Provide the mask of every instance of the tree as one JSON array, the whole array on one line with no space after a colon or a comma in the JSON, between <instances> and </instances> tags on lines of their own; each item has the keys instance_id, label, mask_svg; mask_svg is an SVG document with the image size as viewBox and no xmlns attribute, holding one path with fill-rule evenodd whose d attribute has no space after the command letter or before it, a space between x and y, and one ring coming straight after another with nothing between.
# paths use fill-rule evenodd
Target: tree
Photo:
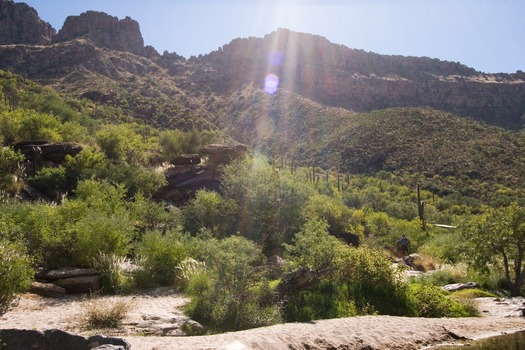
<instances>
[{"instance_id":1,"label":"tree","mask_svg":"<svg viewBox=\"0 0 525 350\"><path fill-rule=\"evenodd\" d=\"M514 203L508 207L497 210L472 219L460 229L467 240L467 245L469 248L469 256L474 260L470 263L479 268L486 268L491 265L503 265L506 281L512 297L519 295L525 279L525 267L524 263L525 247L525 208Z\"/></svg>"}]
</instances>

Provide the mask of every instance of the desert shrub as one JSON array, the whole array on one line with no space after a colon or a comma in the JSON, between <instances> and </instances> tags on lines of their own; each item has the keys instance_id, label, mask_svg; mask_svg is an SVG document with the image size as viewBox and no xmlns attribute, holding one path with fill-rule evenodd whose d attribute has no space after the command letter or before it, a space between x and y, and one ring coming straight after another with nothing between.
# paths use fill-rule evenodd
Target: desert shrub
<instances>
[{"instance_id":1,"label":"desert shrub","mask_svg":"<svg viewBox=\"0 0 525 350\"><path fill-rule=\"evenodd\" d=\"M343 245L336 237L329 235L328 230L328 223L319 219L311 219L305 223L302 229L292 240L292 244L284 244L284 258L288 261L292 268L307 267L314 270L319 268L332 262L340 251Z\"/></svg>"},{"instance_id":2,"label":"desert shrub","mask_svg":"<svg viewBox=\"0 0 525 350\"><path fill-rule=\"evenodd\" d=\"M199 261L192 258L185 258L180 264L176 266L176 272L177 286L181 289L187 288L189 282L194 275L203 274L206 272L206 266L205 262Z\"/></svg>"},{"instance_id":3,"label":"desert shrub","mask_svg":"<svg viewBox=\"0 0 525 350\"><path fill-rule=\"evenodd\" d=\"M136 164L119 163L117 164L108 164L105 168L97 170L96 177L105 179L114 183L120 184L126 188L126 194L128 198L131 198L137 194L140 193L149 198L160 187L165 184L165 177L163 174Z\"/></svg>"},{"instance_id":4,"label":"desert shrub","mask_svg":"<svg viewBox=\"0 0 525 350\"><path fill-rule=\"evenodd\" d=\"M464 246L465 242L464 238L458 232L446 232L442 233L438 233L425 242L418 250L420 254L431 256L443 263L456 263L460 261L465 250Z\"/></svg>"},{"instance_id":5,"label":"desert shrub","mask_svg":"<svg viewBox=\"0 0 525 350\"><path fill-rule=\"evenodd\" d=\"M82 309L80 317L80 322L83 327L87 329L95 329L118 328L122 322L127 316L129 312L132 308L130 303L128 301L122 300L111 301L104 298L99 298L95 296L84 301L82 305Z\"/></svg>"},{"instance_id":6,"label":"desert shrub","mask_svg":"<svg viewBox=\"0 0 525 350\"><path fill-rule=\"evenodd\" d=\"M351 232L359 235L363 230L354 216L352 210L347 207L341 199L327 196L328 195L314 195L309 198L306 206L304 215L308 218L319 218L327 222L330 234L339 235L347 232Z\"/></svg>"},{"instance_id":7,"label":"desert shrub","mask_svg":"<svg viewBox=\"0 0 525 350\"><path fill-rule=\"evenodd\" d=\"M100 211L92 210L74 224L73 229L75 236L72 247L74 256L74 260L78 266L92 267L93 263L93 259L101 253L106 254L112 254L123 257L129 252L130 247L130 243L134 235L134 228L130 219L125 215L109 215Z\"/></svg>"},{"instance_id":8,"label":"desert shrub","mask_svg":"<svg viewBox=\"0 0 525 350\"><path fill-rule=\"evenodd\" d=\"M51 142L54 141L63 141L60 132L62 125L58 119L51 115L37 112L33 110L24 110L18 131L20 141L21 140L46 140Z\"/></svg>"},{"instance_id":9,"label":"desert shrub","mask_svg":"<svg viewBox=\"0 0 525 350\"><path fill-rule=\"evenodd\" d=\"M101 275L101 280L102 292L110 294L118 294L130 290L131 286L131 277L124 271L123 266L127 260L123 257L109 253L100 253L94 258L93 267L99 271Z\"/></svg>"},{"instance_id":10,"label":"desert shrub","mask_svg":"<svg viewBox=\"0 0 525 350\"><path fill-rule=\"evenodd\" d=\"M140 286L146 287L153 285L172 285L176 282L175 278L178 265L188 257L186 246L183 235L179 231L175 231L164 234L158 231L152 231L144 234L141 241L136 245L136 253L140 258L140 268L138 272L139 276L135 277Z\"/></svg>"},{"instance_id":11,"label":"desert shrub","mask_svg":"<svg viewBox=\"0 0 525 350\"><path fill-rule=\"evenodd\" d=\"M170 231L182 225L183 221L182 213L180 209L174 206L167 207L162 203L153 202L149 200L140 193L139 193L134 196L133 200L130 204L130 214L134 222L134 224L140 232L153 231L155 230Z\"/></svg>"},{"instance_id":12,"label":"desert shrub","mask_svg":"<svg viewBox=\"0 0 525 350\"><path fill-rule=\"evenodd\" d=\"M43 168L34 175L28 178L28 183L35 188L51 199L57 201L61 199L62 195L71 189L67 187L66 171L64 167L60 166L55 168L47 167Z\"/></svg>"},{"instance_id":13,"label":"desert shrub","mask_svg":"<svg viewBox=\"0 0 525 350\"><path fill-rule=\"evenodd\" d=\"M270 255L279 251L282 243L289 243L291 239L298 230L305 220L303 213L304 205L313 191L309 185L297 179L288 173L274 171L265 158L257 157L253 159L245 159L224 167L224 194L225 198L234 200L238 209L236 220L238 224L238 233L261 245L265 254Z\"/></svg>"},{"instance_id":14,"label":"desert shrub","mask_svg":"<svg viewBox=\"0 0 525 350\"><path fill-rule=\"evenodd\" d=\"M436 270L431 274L426 274L418 278L418 280L437 286L441 286L449 284L457 283L461 283L468 282L468 272L466 266L463 264L459 264L455 265L446 265Z\"/></svg>"},{"instance_id":15,"label":"desert shrub","mask_svg":"<svg viewBox=\"0 0 525 350\"><path fill-rule=\"evenodd\" d=\"M11 193L17 193L22 189L25 170L22 164L24 160L24 156L20 153L15 152L10 148L0 146L0 190L5 190Z\"/></svg>"},{"instance_id":16,"label":"desert shrub","mask_svg":"<svg viewBox=\"0 0 525 350\"><path fill-rule=\"evenodd\" d=\"M380 314L397 315L406 315L410 313L407 292L407 286L400 276L401 271L393 267L390 261L385 257L381 251L363 247L354 249L352 248L347 249L345 254L338 263L338 275L339 283L345 284L348 295L348 299L354 301L358 312L365 313L372 308L376 312Z\"/></svg>"},{"instance_id":17,"label":"desert shrub","mask_svg":"<svg viewBox=\"0 0 525 350\"><path fill-rule=\"evenodd\" d=\"M346 317L354 316L358 314L355 303L348 296L346 286L335 281L326 279L311 289L302 291L295 295L289 296L282 309L283 316L286 322L302 322L319 319L324 319Z\"/></svg>"},{"instance_id":18,"label":"desert shrub","mask_svg":"<svg viewBox=\"0 0 525 350\"><path fill-rule=\"evenodd\" d=\"M34 260L35 264L49 268L63 267L66 262L70 261L71 256L70 252L71 248L72 238L71 234L65 230L65 225L59 211L59 207L52 204L39 203L35 204L27 203L18 203L14 202L3 205L0 211L0 229L5 236L23 243L27 247L27 252Z\"/></svg>"},{"instance_id":19,"label":"desert shrub","mask_svg":"<svg viewBox=\"0 0 525 350\"><path fill-rule=\"evenodd\" d=\"M185 223L185 227L190 233L194 234L203 229L210 231L212 235L221 238L226 236L232 233L233 223L237 209L237 206L233 200L228 200L223 198L216 192L204 190L198 190L194 199L184 206L183 211Z\"/></svg>"},{"instance_id":20,"label":"desert shrub","mask_svg":"<svg viewBox=\"0 0 525 350\"><path fill-rule=\"evenodd\" d=\"M186 311L192 318L207 326L214 331L222 331L237 330L273 324L281 321L279 309L273 304L273 298L269 297L270 289L260 266L264 260L261 250L252 242L237 236L232 236L222 240L212 239L215 249L214 254L208 257L206 263L208 275L200 273L194 274L190 279L186 290L193 298L188 305Z\"/></svg>"},{"instance_id":21,"label":"desert shrub","mask_svg":"<svg viewBox=\"0 0 525 350\"><path fill-rule=\"evenodd\" d=\"M0 241L0 315L3 315L8 309L11 304L16 298L17 294L24 291L30 285L34 272L31 266L31 259L24 252L23 248L18 244L2 239Z\"/></svg>"},{"instance_id":22,"label":"desert shrub","mask_svg":"<svg viewBox=\"0 0 525 350\"><path fill-rule=\"evenodd\" d=\"M475 316L475 306L470 302L463 301L463 303L448 297L444 291L439 287L427 284L416 284L412 283L409 287L409 291L411 306L415 316L420 317L438 318L441 317L460 317Z\"/></svg>"},{"instance_id":23,"label":"desert shrub","mask_svg":"<svg viewBox=\"0 0 525 350\"><path fill-rule=\"evenodd\" d=\"M146 159L145 156L145 149L146 147L140 135L133 130L133 124L121 124L117 125L111 124L103 126L95 135L97 143L100 147L108 159L114 162L119 162L124 161L130 164L143 164Z\"/></svg>"}]
</instances>

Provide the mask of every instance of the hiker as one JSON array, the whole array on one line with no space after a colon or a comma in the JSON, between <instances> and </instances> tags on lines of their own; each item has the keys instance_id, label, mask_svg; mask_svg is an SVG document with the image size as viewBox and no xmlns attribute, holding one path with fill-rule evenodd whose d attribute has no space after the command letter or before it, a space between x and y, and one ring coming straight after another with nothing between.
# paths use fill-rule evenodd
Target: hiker
<instances>
[{"instance_id":1,"label":"hiker","mask_svg":"<svg viewBox=\"0 0 525 350\"><path fill-rule=\"evenodd\" d=\"M398 251L402 256L403 257L407 255L408 253L408 249L410 242L408 238L403 234L401 238L396 241L396 246L397 244Z\"/></svg>"}]
</instances>

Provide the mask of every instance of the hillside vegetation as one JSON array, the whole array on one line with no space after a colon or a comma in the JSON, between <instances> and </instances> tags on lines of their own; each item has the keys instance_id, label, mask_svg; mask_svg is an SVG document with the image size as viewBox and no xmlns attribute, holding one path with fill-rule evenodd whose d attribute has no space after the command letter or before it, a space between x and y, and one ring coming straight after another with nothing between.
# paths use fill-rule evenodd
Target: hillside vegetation
<instances>
[{"instance_id":1,"label":"hillside vegetation","mask_svg":"<svg viewBox=\"0 0 525 350\"><path fill-rule=\"evenodd\" d=\"M191 298L186 313L215 333L280 323L369 314L438 317L477 316L472 299L480 290L466 296L441 290L443 284L476 280L482 289L503 295L522 295L525 281L524 138L521 129L525 107L525 77L522 71L515 74L482 74L460 64L429 59L378 55L330 43L324 38L281 29L263 38L236 39L213 53L188 59L144 46L138 24L129 18L122 21L102 13L92 12L68 18L68 24L57 34L46 24L46 41L0 44L0 99L0 313L5 313L18 293L27 289L36 270L73 266L99 269L102 274L102 293L127 293L158 286L173 286ZM192 171L181 174L185 183L209 167L214 186L203 185L179 202L158 195L181 172L174 163L187 160ZM231 144L247 144L248 153L219 166L203 153L208 143ZM71 152L44 160L44 145L57 145ZM441 268L429 277L407 278L407 264L421 271ZM270 72L280 78L275 91L263 92L263 81ZM410 239L409 253L420 253L407 259L396 242L403 234ZM97 28L93 18L102 18L105 28ZM129 271L122 270L124 261L135 267ZM0 6L18 6L10 1L0 1ZM116 27L124 31L107 35Z\"/></svg>"},{"instance_id":2,"label":"hillside vegetation","mask_svg":"<svg viewBox=\"0 0 525 350\"><path fill-rule=\"evenodd\" d=\"M457 189L464 183L449 176L438 182L436 176L426 179L420 196L415 195L416 181L425 181L424 173L390 172L339 174L326 168L296 165L281 157L281 149L266 148L264 137L254 148L274 155L269 159L256 152L221 169L221 193L202 190L190 201L178 207L154 201L152 196L165 182L164 175L156 170L162 162L177 154L199 151L203 143L221 140L221 134L204 131L162 131L137 122L117 109L97 105L89 100L66 97L17 75L1 72L0 134L2 142L0 169L0 259L7 272L2 275L1 311L5 311L17 292L28 287L34 268L97 267L103 272L103 293L122 293L162 285L173 285L192 297L186 313L213 331L237 330L277 323L368 314L383 314L431 317L476 315L471 303L442 291L437 285L477 278L487 290L506 288L514 294L522 292L521 275L503 275L497 257L483 260L488 268L482 276L469 269L444 270L430 280L409 280L402 278L403 268L392 269L391 262L398 254L395 243L402 234L411 238L410 252L420 252L426 258L417 265L424 270L443 264L472 263L470 247L475 247L477 223L482 223L511 202L523 203L524 198L520 190L493 182L469 179L469 197ZM427 117L439 125L453 120L466 131L490 137L498 147L513 149L516 135L431 110L389 110L363 115L336 109L332 120L316 120L314 111L320 106L312 103L305 122L339 131L375 129L366 142L374 145L372 134L384 139L378 123L389 117L402 127ZM83 151L59 164L29 162L13 147L16 143L36 139L77 142L83 146ZM22 199L28 185L38 189L51 199L32 202ZM309 273L307 283L289 286L290 275L284 272ZM267 265L267 258L274 255L285 257L284 265ZM466 230L449 232L431 223L458 225ZM426 130L426 139L435 140L442 131L438 127ZM127 259L137 268L125 273L118 264ZM418 199L426 202L424 218L418 215ZM521 212L514 210L500 213L520 218ZM517 236L512 228L501 227L511 237ZM289 126L298 122L291 115ZM515 263L520 256L509 255ZM486 163L495 162L487 154ZM307 163L315 163L314 154Z\"/></svg>"}]
</instances>

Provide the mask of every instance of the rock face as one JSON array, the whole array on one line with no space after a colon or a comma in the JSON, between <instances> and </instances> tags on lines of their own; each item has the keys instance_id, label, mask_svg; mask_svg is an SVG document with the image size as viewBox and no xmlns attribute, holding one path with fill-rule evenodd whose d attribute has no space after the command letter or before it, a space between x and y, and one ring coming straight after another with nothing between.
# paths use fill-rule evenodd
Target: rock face
<instances>
[{"instance_id":1,"label":"rock face","mask_svg":"<svg viewBox=\"0 0 525 350\"><path fill-rule=\"evenodd\" d=\"M24 3L16 3L10 0L0 0L0 45L17 44L49 44L56 33L55 29L48 23L41 20L35 10Z\"/></svg>"},{"instance_id":2,"label":"rock face","mask_svg":"<svg viewBox=\"0 0 525 350\"><path fill-rule=\"evenodd\" d=\"M62 28L54 38L52 42L61 42L79 38L83 38L88 39L95 43L96 45L119 51L125 51L141 55L145 53L144 42L140 30L138 22L128 17L121 20L102 12L89 11L77 16L68 16Z\"/></svg>"}]
</instances>

